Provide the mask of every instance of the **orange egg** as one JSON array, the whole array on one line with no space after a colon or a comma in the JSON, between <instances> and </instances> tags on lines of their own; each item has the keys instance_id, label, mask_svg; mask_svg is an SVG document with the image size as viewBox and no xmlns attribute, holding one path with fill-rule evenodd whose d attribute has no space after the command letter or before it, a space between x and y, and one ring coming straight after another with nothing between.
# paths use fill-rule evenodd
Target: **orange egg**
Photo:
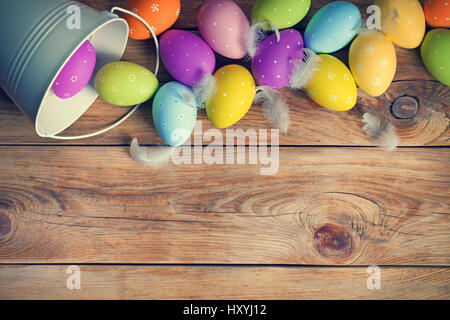
<instances>
[{"instance_id":1,"label":"orange egg","mask_svg":"<svg viewBox=\"0 0 450 320\"><path fill-rule=\"evenodd\" d=\"M446 28L450 27L450 0L424 0L424 12L427 23L432 27L446 27Z\"/></svg>"},{"instance_id":2,"label":"orange egg","mask_svg":"<svg viewBox=\"0 0 450 320\"><path fill-rule=\"evenodd\" d=\"M177 20L180 14L181 7L180 0L129 0L125 8L137 14L145 20L151 27L157 36L170 28ZM148 39L152 37L150 33L143 23L142 23L137 19L127 14L123 16L128 22L130 29L130 38L140 40Z\"/></svg>"}]
</instances>

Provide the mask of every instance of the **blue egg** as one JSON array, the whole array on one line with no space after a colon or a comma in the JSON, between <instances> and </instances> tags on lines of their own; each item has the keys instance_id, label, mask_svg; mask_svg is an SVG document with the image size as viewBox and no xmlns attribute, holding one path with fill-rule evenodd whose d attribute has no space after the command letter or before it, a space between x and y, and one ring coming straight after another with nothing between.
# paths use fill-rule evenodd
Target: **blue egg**
<instances>
[{"instance_id":1,"label":"blue egg","mask_svg":"<svg viewBox=\"0 0 450 320\"><path fill-rule=\"evenodd\" d=\"M336 1L328 4L321 8L312 18L308 24L304 36L305 46L317 53L330 53L335 52L345 47L357 34L362 23L360 11L354 4L346 1Z\"/></svg>"},{"instance_id":2,"label":"blue egg","mask_svg":"<svg viewBox=\"0 0 450 320\"><path fill-rule=\"evenodd\" d=\"M161 138L169 145L175 147L179 146L188 140L194 128L197 115L197 111L194 94L189 87L177 82L169 82L160 88L156 94L153 103L153 120L156 128Z\"/></svg>"}]
</instances>

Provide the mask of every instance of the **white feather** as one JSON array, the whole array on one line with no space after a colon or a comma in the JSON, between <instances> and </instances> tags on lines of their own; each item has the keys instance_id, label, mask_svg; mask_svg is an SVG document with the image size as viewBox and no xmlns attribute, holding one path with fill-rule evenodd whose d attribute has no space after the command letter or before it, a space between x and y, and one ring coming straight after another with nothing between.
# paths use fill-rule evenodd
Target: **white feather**
<instances>
[{"instance_id":1,"label":"white feather","mask_svg":"<svg viewBox=\"0 0 450 320\"><path fill-rule=\"evenodd\" d=\"M296 68L290 80L289 87L293 89L302 89L306 86L313 76L315 72L319 70L319 64L321 61L323 59L311 50L305 47L304 52L304 56L303 61L298 61Z\"/></svg>"},{"instance_id":2,"label":"white feather","mask_svg":"<svg viewBox=\"0 0 450 320\"><path fill-rule=\"evenodd\" d=\"M399 139L396 133L394 128L391 123L384 123L380 118L375 116L370 113L366 112L363 116L362 120L363 126L363 130L367 136L374 140L377 145L381 148L387 151L391 151L395 150L399 143Z\"/></svg>"},{"instance_id":3,"label":"white feather","mask_svg":"<svg viewBox=\"0 0 450 320\"><path fill-rule=\"evenodd\" d=\"M207 74L202 80L200 83L193 87L193 93L196 100L197 107L202 109L205 108L205 105L208 100L209 99L216 93L217 89L217 82L216 78L212 75L211 74Z\"/></svg>"},{"instance_id":4,"label":"white feather","mask_svg":"<svg viewBox=\"0 0 450 320\"><path fill-rule=\"evenodd\" d=\"M175 148L167 146L155 147L141 147L138 142L138 138L133 138L130 148L130 154L133 159L139 162L148 166L155 167L163 165L167 163L173 152Z\"/></svg>"},{"instance_id":5,"label":"white feather","mask_svg":"<svg viewBox=\"0 0 450 320\"><path fill-rule=\"evenodd\" d=\"M266 21L264 21L251 25L245 37L245 45L247 50L248 56L252 59L256 54L259 45L266 36L265 29L261 28L262 26L267 25L275 32L277 37L277 41L280 41L280 33L277 27L273 23Z\"/></svg>"},{"instance_id":6,"label":"white feather","mask_svg":"<svg viewBox=\"0 0 450 320\"><path fill-rule=\"evenodd\" d=\"M197 108L197 103L196 98L194 93L190 90L183 89L183 87L178 86L177 85L176 90L180 98L187 104L193 108Z\"/></svg>"},{"instance_id":7,"label":"white feather","mask_svg":"<svg viewBox=\"0 0 450 320\"><path fill-rule=\"evenodd\" d=\"M265 86L257 87L257 93L256 91L254 102L263 106L263 112L266 118L271 122L274 127L279 129L283 132L287 132L289 125L290 121L289 116L289 109L285 101L279 92L269 87Z\"/></svg>"}]
</instances>

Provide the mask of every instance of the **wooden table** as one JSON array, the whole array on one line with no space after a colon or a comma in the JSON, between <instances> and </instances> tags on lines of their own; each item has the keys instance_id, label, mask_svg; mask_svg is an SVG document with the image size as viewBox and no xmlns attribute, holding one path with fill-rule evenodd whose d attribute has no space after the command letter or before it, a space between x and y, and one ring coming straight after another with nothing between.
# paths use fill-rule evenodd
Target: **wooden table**
<instances>
[{"instance_id":1,"label":"wooden table","mask_svg":"<svg viewBox=\"0 0 450 320\"><path fill-rule=\"evenodd\" d=\"M91 298L148 299L345 299L450 298L449 141L449 119L450 89L432 78L422 64L418 50L396 48L399 62L395 79L387 93L376 99L359 92L358 105L350 112L333 112L317 106L301 92L281 90L290 106L291 124L289 132L280 136L280 167L277 175L260 176L260 165L167 165L158 169L148 168L130 159L128 149L132 136L147 145L163 145L152 124L150 102L146 103L135 115L112 132L89 140L60 142L38 138L31 124L2 92L0 98L0 298L86 299ZM391 153L378 149L361 131L361 117L367 111L384 115L392 121L399 136L401 147ZM114 107L98 100L67 134L88 132L99 128L126 112L124 108ZM124 59L153 68L155 60L153 43L149 41L131 41ZM196 15L204 1L183 0L181 17L175 27L196 31ZM235 128L271 128L258 106L254 106ZM76 264L81 270L81 290L68 290L66 268ZM368 265L379 265L381 272L381 289L368 290ZM83 0L100 10L124 4L123 0ZM308 16L296 28L303 31L311 16L328 1L314 1ZM254 1L236 1L248 14ZM205 130L213 128L202 111L199 117ZM372 1L356 1L363 13ZM163 84L171 79L164 69L159 78ZM348 48L335 54L346 62ZM219 58L219 65L230 64L229 60Z\"/></svg>"}]
</instances>

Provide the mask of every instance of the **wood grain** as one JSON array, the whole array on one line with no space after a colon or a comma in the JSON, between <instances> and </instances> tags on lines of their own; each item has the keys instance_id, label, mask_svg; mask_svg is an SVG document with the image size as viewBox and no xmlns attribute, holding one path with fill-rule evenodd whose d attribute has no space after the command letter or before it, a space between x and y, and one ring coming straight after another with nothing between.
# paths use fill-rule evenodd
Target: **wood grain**
<instances>
[{"instance_id":1,"label":"wood grain","mask_svg":"<svg viewBox=\"0 0 450 320\"><path fill-rule=\"evenodd\" d=\"M359 104L351 111L342 113L327 110L318 106L302 93L284 89L282 93L291 107L291 128L288 134L281 137L280 145L350 145L369 146L374 144L361 131L361 116L364 111L378 112L379 107L390 116L389 109L393 101L407 92L418 98L422 109L418 117L408 120L394 121L403 146L449 145L448 117L450 102L450 89L446 86L435 82L423 66L418 50L409 50L397 48L398 64L395 82L384 97L372 98L359 91ZM10 101L4 92L0 91L0 144L127 144L131 136L138 136L145 144L163 144L153 126L151 116L151 101L145 104L144 108L127 122L108 134L82 141L67 141L61 142L37 137L31 124ZM110 106L99 99L73 127L64 134L76 135L95 131L114 121L121 115L125 113L126 109ZM123 58L152 68L155 64L154 45L151 41L131 41ZM183 0L184 10L176 27L187 29L196 28L196 13L205 1ZM236 125L240 128L271 128L269 124L262 115L259 107L255 106L247 116ZM127 1L94 0L84 0L84 2L100 10L106 10L115 5L123 6ZM305 22L321 7L329 1L315 1ZM236 1L246 13L250 13L253 1ZM161 83L172 80L163 67L159 76ZM218 67L237 62L217 56ZM335 54L347 63L348 47ZM355 1L363 13L371 1ZM199 119L204 120L206 129L212 128L203 112ZM297 28L303 28L305 23L300 23ZM248 67L248 62L237 61Z\"/></svg>"},{"instance_id":2,"label":"wood grain","mask_svg":"<svg viewBox=\"0 0 450 320\"><path fill-rule=\"evenodd\" d=\"M280 148L279 172L272 176L260 176L261 165L170 165L156 169L146 168L130 159L126 147L0 147L1 168L0 213L7 217L10 231L0 237L0 262L31 263L178 263L320 264L445 265L450 264L449 203L449 149L401 149L393 153L367 148Z\"/></svg>"},{"instance_id":3,"label":"wood grain","mask_svg":"<svg viewBox=\"0 0 450 320\"><path fill-rule=\"evenodd\" d=\"M291 267L255 267L231 266L225 267L187 266L80 266L81 278L81 290L69 290L66 286L67 279L70 275L66 273L68 266L19 266L0 266L0 299L161 299L185 299L189 300L208 299L284 299L288 300L303 299L450 299L450 272L448 268L410 268L380 267L381 289L367 289L368 272L366 267L349 268Z\"/></svg>"},{"instance_id":4,"label":"wood grain","mask_svg":"<svg viewBox=\"0 0 450 320\"><path fill-rule=\"evenodd\" d=\"M348 112L338 112L319 107L303 93L285 89L281 90L290 108L291 125L288 134L280 134L280 145L332 145L371 146L375 144L361 130L361 119L364 112L369 111L374 114L382 115L393 123L400 138L400 146L448 146L450 134L449 122L450 102L450 89L438 82L416 80L394 82L384 96L373 98L360 91L357 107ZM151 112L151 102L145 103L138 112L116 129L102 136L80 141L66 141L62 142L37 137L32 124L17 108L10 103L8 98L0 93L0 144L82 144L93 145L98 144L107 145L128 144L135 135L144 144L164 144L154 127ZM64 133L68 135L74 135L95 131L116 120L128 110L108 105L99 99L75 125ZM392 103L405 94L416 98L419 105L419 112L412 119L398 119L390 112ZM259 106L253 106L247 115L232 128L245 130L271 128L270 123L265 119ZM203 131L213 128L204 111L200 111L198 119L202 122Z\"/></svg>"}]
</instances>

